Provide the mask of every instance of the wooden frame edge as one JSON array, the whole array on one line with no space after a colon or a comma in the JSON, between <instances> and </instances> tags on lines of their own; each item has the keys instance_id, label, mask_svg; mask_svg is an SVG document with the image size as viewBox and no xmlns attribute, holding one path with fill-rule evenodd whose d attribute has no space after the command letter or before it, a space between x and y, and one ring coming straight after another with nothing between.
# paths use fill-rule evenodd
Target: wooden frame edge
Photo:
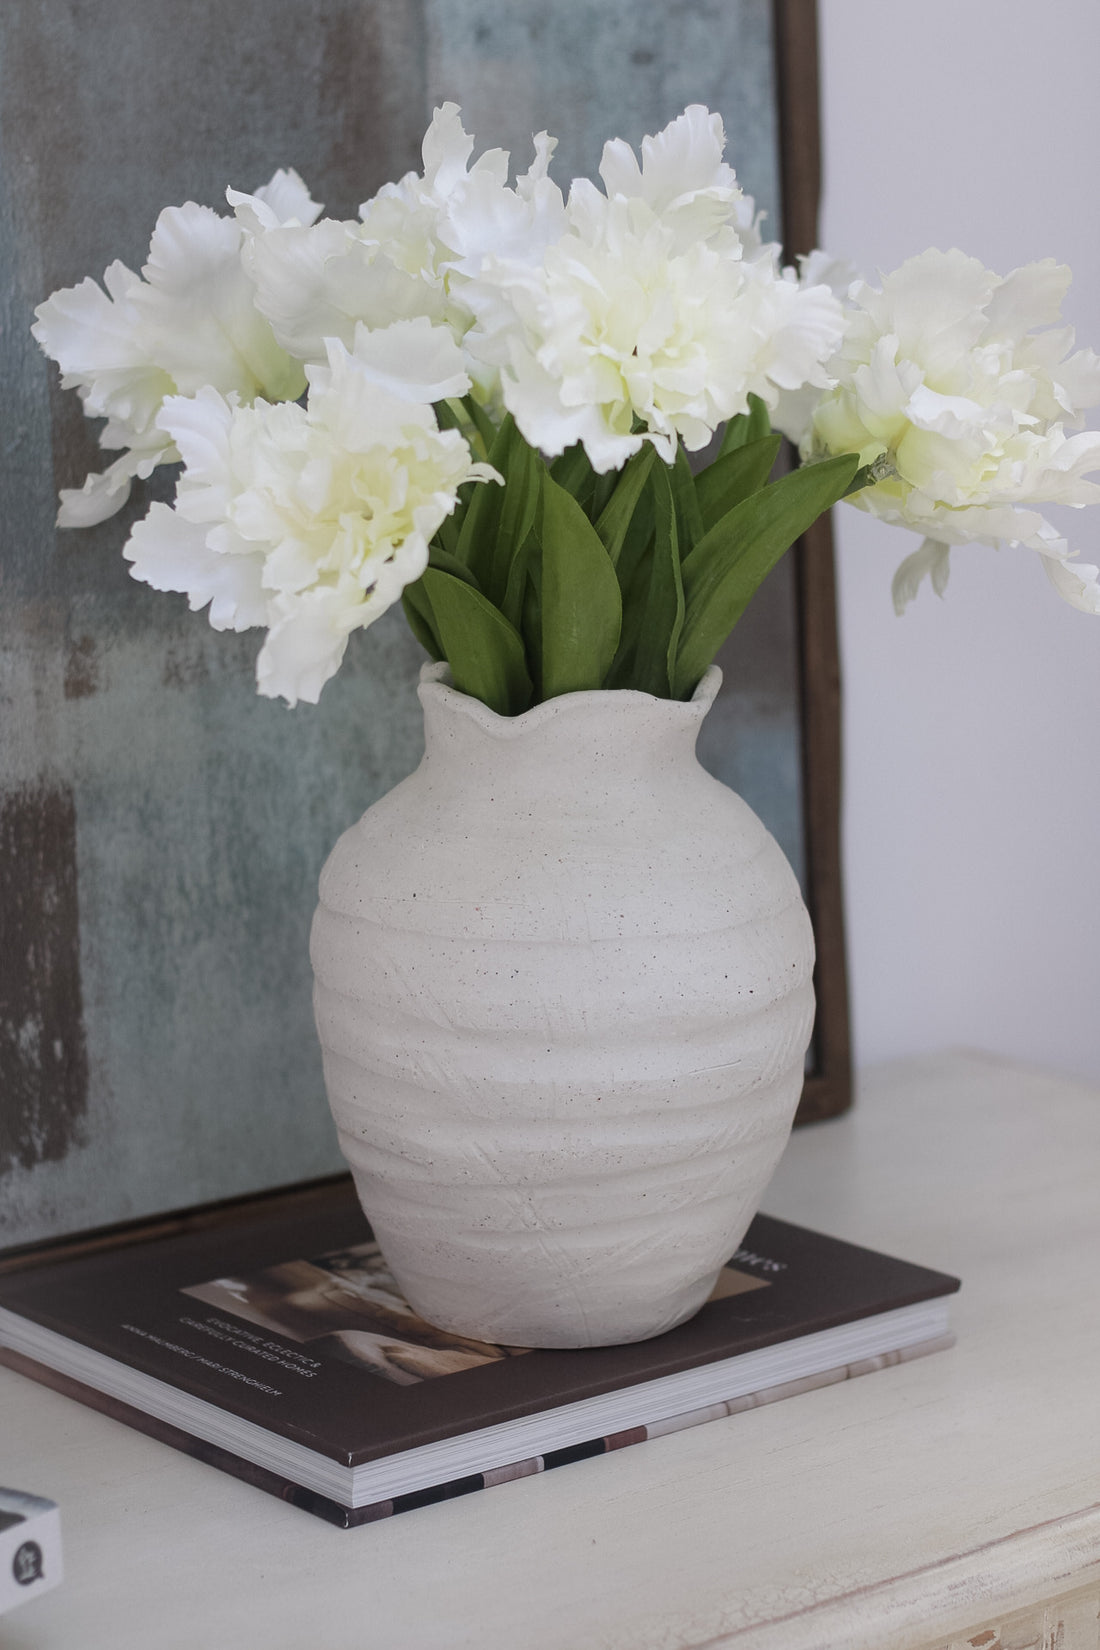
<instances>
[{"instance_id":1,"label":"wooden frame edge","mask_svg":"<svg viewBox=\"0 0 1100 1650\"><path fill-rule=\"evenodd\" d=\"M262 1211L277 1213L293 1207L306 1208L323 1205L335 1189L350 1184L350 1172L341 1172L311 1180L203 1204L165 1214L139 1218L86 1231L15 1246L0 1252L0 1276L86 1255L149 1242L218 1225L228 1225Z\"/></svg>"},{"instance_id":2,"label":"wooden frame edge","mask_svg":"<svg viewBox=\"0 0 1100 1650\"><path fill-rule=\"evenodd\" d=\"M840 805L841 773L840 670L836 612L835 561L831 519L826 515L796 545L794 553L801 681L803 805L808 891L817 942L815 985L818 1006L815 1033L816 1067L806 1080L795 1123L815 1121L843 1113L852 1103L850 1026L841 870ZM816 0L772 0L773 38L778 114L783 243L788 260L812 251L817 244L821 179L820 90Z\"/></svg>"}]
</instances>

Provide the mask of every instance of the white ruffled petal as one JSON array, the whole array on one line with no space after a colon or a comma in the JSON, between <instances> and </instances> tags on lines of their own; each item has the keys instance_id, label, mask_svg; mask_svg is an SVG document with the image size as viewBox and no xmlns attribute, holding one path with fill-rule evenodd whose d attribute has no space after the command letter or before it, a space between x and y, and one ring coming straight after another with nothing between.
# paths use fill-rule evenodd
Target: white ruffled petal
<instances>
[{"instance_id":1,"label":"white ruffled petal","mask_svg":"<svg viewBox=\"0 0 1100 1650\"><path fill-rule=\"evenodd\" d=\"M380 381L359 358L335 340L328 340L328 366L308 368L310 385L309 414L311 422L325 429L342 449L363 453L375 448L384 450L400 438L400 429L430 431L437 426L430 404L397 395L385 381Z\"/></svg>"},{"instance_id":2,"label":"white ruffled petal","mask_svg":"<svg viewBox=\"0 0 1100 1650\"><path fill-rule=\"evenodd\" d=\"M269 599L261 584L263 561L261 556L217 554L208 547L206 529L181 517L167 505L156 502L142 521L136 524L122 553L131 564L131 576L157 590L186 594L192 612L210 605L209 622L214 629L239 631L268 622Z\"/></svg>"},{"instance_id":3,"label":"white ruffled petal","mask_svg":"<svg viewBox=\"0 0 1100 1650\"><path fill-rule=\"evenodd\" d=\"M230 450L236 400L228 401L213 388L205 387L194 397L170 397L165 401L158 423L172 438L186 468L177 491L177 509L192 522L213 523L223 518L236 485Z\"/></svg>"},{"instance_id":4,"label":"white ruffled petal","mask_svg":"<svg viewBox=\"0 0 1100 1650\"><path fill-rule=\"evenodd\" d=\"M557 139L545 131L541 131L532 138L535 152L533 161L527 172L517 179L516 192L523 200L532 200L536 198L540 185L547 181L549 165L557 147Z\"/></svg>"},{"instance_id":5,"label":"white ruffled petal","mask_svg":"<svg viewBox=\"0 0 1100 1650\"><path fill-rule=\"evenodd\" d=\"M1035 327L1053 325L1059 320L1061 307L1072 281L1071 270L1050 257L1016 269L998 283L986 307L987 336L1021 339Z\"/></svg>"},{"instance_id":6,"label":"white ruffled petal","mask_svg":"<svg viewBox=\"0 0 1100 1650\"><path fill-rule=\"evenodd\" d=\"M123 367L144 367L148 360L137 332L136 318L125 306L141 279L119 261L105 271L106 292L90 277L72 287L59 289L35 309L36 321L30 330L45 352L57 362L66 379L88 383L100 372Z\"/></svg>"},{"instance_id":7,"label":"white ruffled petal","mask_svg":"<svg viewBox=\"0 0 1100 1650\"><path fill-rule=\"evenodd\" d=\"M401 269L360 234L358 224L325 220L311 228L287 227L274 229L249 244L243 259L255 284L257 306L270 322L281 345L299 360L309 363L324 362L327 339L336 338L351 348L359 321L372 328L386 327L398 319L426 315L435 320L443 316L443 292Z\"/></svg>"},{"instance_id":8,"label":"white ruffled petal","mask_svg":"<svg viewBox=\"0 0 1100 1650\"><path fill-rule=\"evenodd\" d=\"M452 102L446 102L435 110L422 145L425 184L439 196L445 196L466 177L468 163L474 147L474 138L464 131L459 106Z\"/></svg>"},{"instance_id":9,"label":"white ruffled petal","mask_svg":"<svg viewBox=\"0 0 1100 1650\"><path fill-rule=\"evenodd\" d=\"M370 380L380 388L401 399L426 404L464 395L471 387L460 348L448 328L433 325L425 316L396 322L374 331L361 324L356 327L352 353Z\"/></svg>"},{"instance_id":10,"label":"white ruffled petal","mask_svg":"<svg viewBox=\"0 0 1100 1650\"><path fill-rule=\"evenodd\" d=\"M271 210L279 224L297 223L306 226L313 224L323 211L323 205L313 200L306 184L296 170L279 168L270 180L255 192L255 198Z\"/></svg>"},{"instance_id":11,"label":"white ruffled petal","mask_svg":"<svg viewBox=\"0 0 1100 1650\"><path fill-rule=\"evenodd\" d=\"M900 616L916 596L923 579L928 575L936 594L942 597L947 586L950 568L949 559L949 546L926 538L919 549L905 558L899 566L892 582L891 592L895 611Z\"/></svg>"},{"instance_id":12,"label":"white ruffled petal","mask_svg":"<svg viewBox=\"0 0 1100 1650\"><path fill-rule=\"evenodd\" d=\"M350 608L345 598L335 589L321 589L293 597L277 597L273 604L275 618L257 658L256 675L258 692L265 697L282 697L292 709L299 701L316 704L326 682L336 673L344 657L349 633L361 623L361 609Z\"/></svg>"},{"instance_id":13,"label":"white ruffled petal","mask_svg":"<svg viewBox=\"0 0 1100 1650\"><path fill-rule=\"evenodd\" d=\"M705 241L732 221L744 198L732 169L724 161L725 134L721 117L700 105L690 105L658 134L643 139L641 165L626 142L616 139L605 145L599 171L609 197L642 200L674 232L678 245L685 248L693 242Z\"/></svg>"},{"instance_id":14,"label":"white ruffled petal","mask_svg":"<svg viewBox=\"0 0 1100 1650\"><path fill-rule=\"evenodd\" d=\"M321 204L313 201L304 182L296 171L279 169L269 182L251 194L227 187L226 198L241 226L250 234L258 236L283 225L308 226L313 224L323 209Z\"/></svg>"},{"instance_id":15,"label":"white ruffled petal","mask_svg":"<svg viewBox=\"0 0 1100 1650\"><path fill-rule=\"evenodd\" d=\"M96 525L117 513L128 500L133 479L149 456L128 451L101 473L89 473L81 489L61 489L59 493L60 505L56 520L59 528L81 528Z\"/></svg>"},{"instance_id":16,"label":"white ruffled petal","mask_svg":"<svg viewBox=\"0 0 1100 1650\"><path fill-rule=\"evenodd\" d=\"M800 285L807 287L825 285L842 304L848 297L852 287L858 280L858 272L850 261L835 257L820 248L797 259Z\"/></svg>"},{"instance_id":17,"label":"white ruffled petal","mask_svg":"<svg viewBox=\"0 0 1100 1650\"><path fill-rule=\"evenodd\" d=\"M1100 568L1094 565L1079 563L1075 561L1044 556L1043 565L1050 580L1060 597L1072 606L1085 613L1100 615Z\"/></svg>"},{"instance_id":18,"label":"white ruffled petal","mask_svg":"<svg viewBox=\"0 0 1100 1650\"><path fill-rule=\"evenodd\" d=\"M170 374L179 392L192 395L207 384L226 394L234 390L249 402L259 393L276 400L295 399L305 387L301 367L277 343L267 319L256 308L254 287L242 263L243 230L236 221L191 202L160 213L143 271L145 282L132 294L145 330L150 355Z\"/></svg>"}]
</instances>

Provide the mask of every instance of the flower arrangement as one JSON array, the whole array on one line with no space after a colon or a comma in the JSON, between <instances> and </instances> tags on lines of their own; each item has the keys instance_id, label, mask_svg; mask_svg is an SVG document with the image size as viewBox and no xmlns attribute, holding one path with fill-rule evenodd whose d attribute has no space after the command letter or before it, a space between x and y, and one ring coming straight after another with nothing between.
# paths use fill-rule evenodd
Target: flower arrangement
<instances>
[{"instance_id":1,"label":"flower arrangement","mask_svg":"<svg viewBox=\"0 0 1100 1650\"><path fill-rule=\"evenodd\" d=\"M1059 594L1082 611L1100 613L1100 570L1079 563L1039 507L1099 499L1100 433L1080 429L1082 411L1100 401L1100 359L1057 323L1070 272L1047 259L1000 278L960 252L927 251L872 286L817 253L787 268L726 162L720 117L694 105L635 152L618 139L605 145L598 186L577 178L565 196L548 174L554 140L539 133L531 168L511 185L507 153L474 154L454 104L438 109L423 143L423 171L386 186L347 223L324 218L297 173L281 171L252 196L228 189L229 216L193 203L161 212L141 276L120 263L41 304L33 332L92 416L106 419L98 441L120 457L61 498L60 525L77 527L108 518L159 464L182 464L173 505L154 503L123 549L135 579L185 595L216 629L266 629L256 668L260 693L313 703L342 661L349 638L400 599L414 633L460 688L506 715L566 692L610 686L687 699L770 568L818 516L841 499L923 536L893 581L899 612L927 575L942 594L951 546L978 540L1034 548ZM797 445L801 466L772 479L782 433Z\"/></svg>"}]
</instances>

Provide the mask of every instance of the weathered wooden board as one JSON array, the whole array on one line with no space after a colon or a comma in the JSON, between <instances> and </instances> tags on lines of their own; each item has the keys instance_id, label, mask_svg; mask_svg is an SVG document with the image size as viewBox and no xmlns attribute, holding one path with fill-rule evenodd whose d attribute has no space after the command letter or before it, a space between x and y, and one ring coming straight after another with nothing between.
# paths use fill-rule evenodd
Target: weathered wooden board
<instances>
[{"instance_id":1,"label":"weathered wooden board","mask_svg":"<svg viewBox=\"0 0 1100 1650\"><path fill-rule=\"evenodd\" d=\"M512 147L525 166L531 131L545 126L561 136L557 177L595 169L604 137L618 133L636 142L694 100L721 110L744 185L775 213L778 162L767 0L564 0L234 0L5 0L0 16L0 335L4 400L0 471L0 1247L306 1178L340 1167L325 1107L311 1014L307 938L318 869L338 833L419 759L421 729L413 685L422 656L396 612L356 639L320 706L290 711L255 696L252 672L258 637L215 634L184 602L133 583L119 552L131 522L172 480L140 490L123 515L88 532L55 532L56 492L102 464L75 394L65 394L27 332L36 302L119 258L139 268L158 209L190 198L217 206L227 183L253 189L281 165L295 165L331 214L347 216L384 181L418 164L420 138L436 102L456 98L482 143ZM801 862L798 720L792 597L780 582L745 626L737 679L709 737L708 761L768 818L796 864Z\"/></svg>"}]
</instances>

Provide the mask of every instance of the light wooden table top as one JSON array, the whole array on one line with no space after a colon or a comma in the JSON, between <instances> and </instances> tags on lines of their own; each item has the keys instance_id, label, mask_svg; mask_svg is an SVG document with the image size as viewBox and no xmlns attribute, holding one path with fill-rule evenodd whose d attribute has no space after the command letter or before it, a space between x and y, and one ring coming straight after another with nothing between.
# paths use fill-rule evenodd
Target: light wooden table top
<instances>
[{"instance_id":1,"label":"light wooden table top","mask_svg":"<svg viewBox=\"0 0 1100 1650\"><path fill-rule=\"evenodd\" d=\"M0 1621L3 1650L549 1650L908 1650L942 1643L1043 1601L1075 1593L1067 1611L1094 1622L1100 1550L1100 1089L978 1055L950 1054L867 1071L852 1115L798 1132L764 1201L767 1211L963 1276L953 1350L557 1471L344 1533L5 1370L0 1370L0 1479L59 1501L68 1574L62 1586Z\"/></svg>"}]
</instances>

